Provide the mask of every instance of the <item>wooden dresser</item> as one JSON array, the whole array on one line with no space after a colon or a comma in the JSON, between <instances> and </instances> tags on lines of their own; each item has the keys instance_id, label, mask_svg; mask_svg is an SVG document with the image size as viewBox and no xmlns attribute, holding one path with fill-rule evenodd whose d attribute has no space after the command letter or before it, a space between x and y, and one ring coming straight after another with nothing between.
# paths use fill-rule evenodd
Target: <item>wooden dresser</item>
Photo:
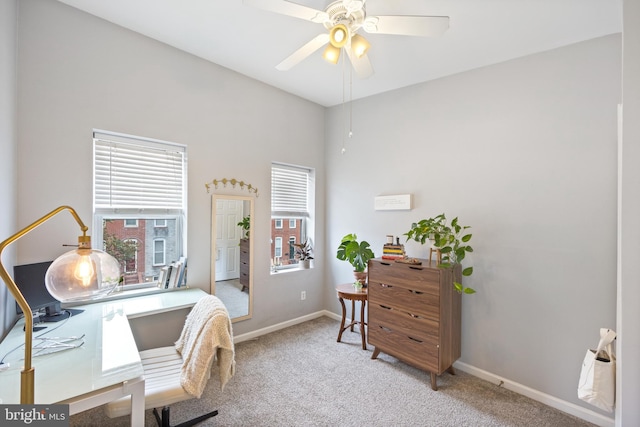
<instances>
[{"instance_id":1,"label":"wooden dresser","mask_svg":"<svg viewBox=\"0 0 640 427\"><path fill-rule=\"evenodd\" d=\"M249 291L250 265L250 243L249 239L242 239L240 240L239 269L239 281L242 286L242 291Z\"/></svg>"},{"instance_id":2,"label":"wooden dresser","mask_svg":"<svg viewBox=\"0 0 640 427\"><path fill-rule=\"evenodd\" d=\"M454 275L456 281L461 282L460 268L442 269L424 259L421 265L404 264L381 259L372 259L368 265L368 342L375 347L372 357L375 360L381 351L397 358L413 366L431 372L431 387L437 391L436 376L447 370L453 375L454 371L452 365L461 355L461 296L453 287Z\"/></svg>"}]
</instances>

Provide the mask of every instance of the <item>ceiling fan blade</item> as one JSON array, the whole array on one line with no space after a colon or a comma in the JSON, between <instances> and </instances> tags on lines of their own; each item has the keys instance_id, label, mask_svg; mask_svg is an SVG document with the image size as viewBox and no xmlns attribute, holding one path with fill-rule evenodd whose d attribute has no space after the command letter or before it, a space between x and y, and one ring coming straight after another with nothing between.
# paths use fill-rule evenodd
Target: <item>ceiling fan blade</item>
<instances>
[{"instance_id":1,"label":"ceiling fan blade","mask_svg":"<svg viewBox=\"0 0 640 427\"><path fill-rule=\"evenodd\" d=\"M444 33L449 27L449 17L445 16L372 16L366 18L363 24L363 29L368 33L419 36L438 36Z\"/></svg>"},{"instance_id":2,"label":"ceiling fan blade","mask_svg":"<svg viewBox=\"0 0 640 427\"><path fill-rule=\"evenodd\" d=\"M350 46L343 47L344 48L357 76L361 79L365 79L369 77L373 74L373 68L371 64L367 55L365 54L359 57L354 53Z\"/></svg>"},{"instance_id":3,"label":"ceiling fan blade","mask_svg":"<svg viewBox=\"0 0 640 427\"><path fill-rule=\"evenodd\" d=\"M320 23L324 23L329 18L326 12L314 9L309 7L283 0L243 0L243 4L260 9L269 11L297 18Z\"/></svg>"},{"instance_id":4,"label":"ceiling fan blade","mask_svg":"<svg viewBox=\"0 0 640 427\"><path fill-rule=\"evenodd\" d=\"M321 47L329 42L329 33L322 33L317 36L297 50L291 55L275 67L282 72L288 70L303 60Z\"/></svg>"}]
</instances>

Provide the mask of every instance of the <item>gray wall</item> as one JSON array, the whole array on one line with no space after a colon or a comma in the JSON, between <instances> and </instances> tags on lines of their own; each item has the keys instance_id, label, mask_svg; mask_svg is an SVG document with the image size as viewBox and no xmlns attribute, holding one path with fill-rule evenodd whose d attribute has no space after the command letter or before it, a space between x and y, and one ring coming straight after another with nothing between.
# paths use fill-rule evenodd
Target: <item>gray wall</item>
<instances>
[{"instance_id":1,"label":"gray wall","mask_svg":"<svg viewBox=\"0 0 640 427\"><path fill-rule=\"evenodd\" d=\"M16 231L16 149L17 143L16 120L17 115L16 96L16 48L17 0L5 0L0 3L0 95L0 139L0 192L0 239L4 240ZM0 337L4 337L5 331L15 322L15 306L6 286L2 283L0 287ZM12 245L6 249L2 257L3 264L11 274L15 258L15 249Z\"/></svg>"},{"instance_id":2,"label":"gray wall","mask_svg":"<svg viewBox=\"0 0 640 427\"><path fill-rule=\"evenodd\" d=\"M473 227L474 275L465 282L479 291L463 299L463 362L585 408L574 396L580 361L600 326L615 327L616 261L616 106L620 101L620 36L611 36L477 70L354 102L354 137L346 142L347 153L339 154L343 145L341 107L326 109L50 0L29 0L19 4L18 158L17 185L11 156L1 156L0 195L11 201L19 191L17 208L10 203L0 204L0 230L5 236L62 203L74 206L86 222L91 219L91 129L98 128L184 143L189 147L189 217L188 248L190 285L209 289L210 200L203 183L222 177L243 179L259 187L260 195L256 200L256 251L269 252L269 169L272 159L317 168L316 269L270 277L267 258L256 257L254 319L234 324L236 334L253 331L327 308L339 312L332 285L352 280L349 266L334 259L339 237L355 231L379 252L386 234L402 235L414 220L444 212ZM1 147L11 153L15 140L15 20L15 1L2 3L0 86L10 96L0 103ZM50 259L63 251L61 243L73 243L78 229L70 217L61 216L17 244L19 263ZM415 208L409 212L374 212L375 195L413 193ZM632 381L627 382L629 419L638 421L634 400L638 385L637 366ZM427 256L424 248L408 243L410 256ZM639 125L624 127L637 146ZM630 259L638 259L637 240L631 243ZM627 193L631 198L638 184L632 175ZM627 310L637 326L637 303ZM634 204L627 212L631 223L638 207ZM637 355L638 343L630 340L630 353ZM299 301L300 290L307 290L307 300ZM581 313L589 308L595 313L587 319ZM144 322L136 322L136 329L145 330ZM637 86L628 92L637 100ZM637 114L632 105L624 112Z\"/></svg>"},{"instance_id":3,"label":"gray wall","mask_svg":"<svg viewBox=\"0 0 640 427\"><path fill-rule=\"evenodd\" d=\"M442 213L472 227L474 252L467 261L476 271L463 282L479 292L463 298L462 362L547 394L590 409L576 397L577 379L586 348L597 344L599 327L616 327L616 208L617 163L616 110L620 100L621 36L613 35L526 57L353 102L353 138L346 142L347 153L342 154L342 107L333 107L327 113L327 245L335 248L343 235L352 231L370 243L379 256L387 234L400 236L409 230L412 222ZM408 193L414 196L413 211L374 211L374 196ZM329 282L335 283L351 281L350 266L332 259ZM428 258L427 250L411 241L406 245L409 256ZM332 311L339 311L333 294L327 289L327 299Z\"/></svg>"},{"instance_id":4,"label":"gray wall","mask_svg":"<svg viewBox=\"0 0 640 427\"><path fill-rule=\"evenodd\" d=\"M35 218L62 204L72 205L84 221L91 225L92 207L92 129L96 128L182 143L188 146L188 228L189 285L209 290L211 197L204 184L216 178L238 178L259 188L255 209L255 251L269 254L270 200L270 163L274 160L317 168L317 197L324 195L324 111L322 107L54 1L30 0L20 2L19 35L19 115L18 210L20 223ZM324 263L319 259L315 269L274 276L269 275L269 255L255 258L255 298L253 319L234 325L234 332L240 334L322 310L321 282ZM21 263L51 259L66 250L60 244L74 242L79 230L70 216L60 215L18 242L18 259ZM317 221L316 236L324 236L322 212ZM308 293L306 301L300 302L300 289L303 285ZM324 251L322 239L316 239L316 249ZM250 194L237 189L234 194Z\"/></svg>"},{"instance_id":5,"label":"gray wall","mask_svg":"<svg viewBox=\"0 0 640 427\"><path fill-rule=\"evenodd\" d=\"M640 199L638 195L640 183L640 120L640 39L640 3L636 1L624 1L623 70L623 102L624 106L622 134L623 140L620 167L620 184L619 189L621 197L619 224L619 267L617 328L618 336L617 354L618 358L616 417L616 426L640 426L640 410L637 399L640 395L640 366L637 361L640 350L640 287L638 283L640 275L640 224Z\"/></svg>"}]
</instances>

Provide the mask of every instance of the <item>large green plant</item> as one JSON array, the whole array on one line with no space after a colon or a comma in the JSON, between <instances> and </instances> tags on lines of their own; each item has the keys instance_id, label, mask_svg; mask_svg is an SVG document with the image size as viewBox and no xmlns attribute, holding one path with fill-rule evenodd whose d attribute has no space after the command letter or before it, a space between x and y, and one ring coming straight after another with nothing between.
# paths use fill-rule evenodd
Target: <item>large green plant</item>
<instances>
[{"instance_id":1,"label":"large green plant","mask_svg":"<svg viewBox=\"0 0 640 427\"><path fill-rule=\"evenodd\" d=\"M446 268L461 264L468 252L473 252L473 248L467 243L472 239L472 234L466 232L471 226L463 226L458 223L458 217L454 218L448 226L445 214L441 214L435 217L424 219L416 223L412 223L411 230L404 234L408 240L412 239L424 245L428 239L436 249L440 250L442 257L442 263L438 266ZM465 287L460 282L454 282L455 289L460 293L472 294L476 292L473 288ZM462 269L462 276L470 276L473 272L473 266Z\"/></svg>"},{"instance_id":2,"label":"large green plant","mask_svg":"<svg viewBox=\"0 0 640 427\"><path fill-rule=\"evenodd\" d=\"M338 248L336 257L340 260L347 261L353 266L356 272L363 272L366 270L369 260L375 257L374 253L370 248L369 242L363 241L358 243L356 234L347 234L342 238Z\"/></svg>"},{"instance_id":3,"label":"large green plant","mask_svg":"<svg viewBox=\"0 0 640 427\"><path fill-rule=\"evenodd\" d=\"M249 238L250 230L250 216L245 216L241 221L237 223L237 226L241 227L243 231L243 239L247 239Z\"/></svg>"}]
</instances>

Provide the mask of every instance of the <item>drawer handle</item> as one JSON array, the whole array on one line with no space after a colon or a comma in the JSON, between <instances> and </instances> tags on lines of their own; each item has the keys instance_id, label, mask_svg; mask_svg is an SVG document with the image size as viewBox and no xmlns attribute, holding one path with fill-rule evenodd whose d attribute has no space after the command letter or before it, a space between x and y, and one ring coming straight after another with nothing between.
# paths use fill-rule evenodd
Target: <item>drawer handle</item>
<instances>
[{"instance_id":1,"label":"drawer handle","mask_svg":"<svg viewBox=\"0 0 640 427\"><path fill-rule=\"evenodd\" d=\"M408 291L414 294L419 295L425 294L424 293L424 292L412 290Z\"/></svg>"},{"instance_id":2,"label":"drawer handle","mask_svg":"<svg viewBox=\"0 0 640 427\"><path fill-rule=\"evenodd\" d=\"M408 338L411 340L412 340L419 343L423 343L423 341L409 336Z\"/></svg>"},{"instance_id":3,"label":"drawer handle","mask_svg":"<svg viewBox=\"0 0 640 427\"><path fill-rule=\"evenodd\" d=\"M416 319L423 319L424 317L417 315L413 315L415 314L408 313L409 316Z\"/></svg>"},{"instance_id":4,"label":"drawer handle","mask_svg":"<svg viewBox=\"0 0 640 427\"><path fill-rule=\"evenodd\" d=\"M392 264L385 262L380 262L380 265L390 266Z\"/></svg>"},{"instance_id":5,"label":"drawer handle","mask_svg":"<svg viewBox=\"0 0 640 427\"><path fill-rule=\"evenodd\" d=\"M393 286L391 285L381 283L380 286L383 288L393 288Z\"/></svg>"},{"instance_id":6,"label":"drawer handle","mask_svg":"<svg viewBox=\"0 0 640 427\"><path fill-rule=\"evenodd\" d=\"M391 310L392 308L387 306L381 305L379 305L380 307L387 310Z\"/></svg>"},{"instance_id":7,"label":"drawer handle","mask_svg":"<svg viewBox=\"0 0 640 427\"><path fill-rule=\"evenodd\" d=\"M409 266L410 269L420 270L424 270L423 269L422 267L413 266Z\"/></svg>"},{"instance_id":8,"label":"drawer handle","mask_svg":"<svg viewBox=\"0 0 640 427\"><path fill-rule=\"evenodd\" d=\"M389 333L393 332L392 330L384 326L379 326L380 329L384 331Z\"/></svg>"}]
</instances>

